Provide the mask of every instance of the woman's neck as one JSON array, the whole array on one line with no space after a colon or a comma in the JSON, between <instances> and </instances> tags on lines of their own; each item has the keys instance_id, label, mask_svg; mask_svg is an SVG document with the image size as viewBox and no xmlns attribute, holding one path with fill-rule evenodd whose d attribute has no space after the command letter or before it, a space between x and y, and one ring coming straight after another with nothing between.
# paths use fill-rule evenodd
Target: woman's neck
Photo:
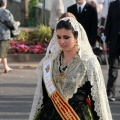
<instances>
[{"instance_id":1,"label":"woman's neck","mask_svg":"<svg viewBox=\"0 0 120 120\"><path fill-rule=\"evenodd\" d=\"M68 64L72 59L73 61L73 59L77 53L78 52L78 48L76 49L73 51L74 50L70 51L63 51L63 61L61 61L65 64Z\"/></svg>"}]
</instances>

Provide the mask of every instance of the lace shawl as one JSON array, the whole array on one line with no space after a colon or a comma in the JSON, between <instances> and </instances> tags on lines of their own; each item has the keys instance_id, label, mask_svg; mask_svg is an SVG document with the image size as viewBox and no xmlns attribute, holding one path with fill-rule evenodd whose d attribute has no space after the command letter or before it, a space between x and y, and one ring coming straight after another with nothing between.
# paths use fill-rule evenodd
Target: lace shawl
<instances>
[{"instance_id":1,"label":"lace shawl","mask_svg":"<svg viewBox=\"0 0 120 120\"><path fill-rule=\"evenodd\" d=\"M80 49L79 53L78 53L80 60L79 62L76 62L76 67L77 65L76 71L69 76L69 79L73 81L73 80L75 81L73 85L73 82L69 82L67 83L68 85L73 87L74 84L74 91L70 92L69 91L64 94L64 96L66 99L67 100L73 96L73 94L77 92L77 88L85 84L86 80L90 81L90 82L92 86L91 90L91 94L95 103L95 110L100 118L100 120L112 120L111 112L110 109L107 97L104 79L103 76L100 65L95 55L94 55L87 38L87 36L83 28L74 18L67 17L65 18L61 19L65 21L69 19L71 24L76 32L77 30L78 32L78 42ZM45 56L40 62L36 70L37 75L38 77L38 81L34 97L31 112L29 118L29 120L33 120L34 117L37 113L38 109L40 109L43 102L42 80L42 68L43 62L45 62L48 60L52 61L57 60L57 56L59 56L61 50L57 43L56 32L54 32L54 35L48 47L47 52ZM75 87L75 83L79 85L77 85ZM50 55L49 52L49 51L51 51ZM61 92L62 94L62 91Z\"/></svg>"}]
</instances>

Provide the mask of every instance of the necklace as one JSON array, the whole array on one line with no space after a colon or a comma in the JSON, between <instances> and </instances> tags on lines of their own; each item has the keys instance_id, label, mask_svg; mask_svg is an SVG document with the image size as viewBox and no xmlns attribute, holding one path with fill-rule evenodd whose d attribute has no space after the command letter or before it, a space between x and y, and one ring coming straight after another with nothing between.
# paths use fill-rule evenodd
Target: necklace
<instances>
[{"instance_id":1,"label":"necklace","mask_svg":"<svg viewBox=\"0 0 120 120\"><path fill-rule=\"evenodd\" d=\"M58 81L60 81L65 78L67 77L67 73L63 72L64 73L57 73L56 76L57 80L58 78Z\"/></svg>"},{"instance_id":2,"label":"necklace","mask_svg":"<svg viewBox=\"0 0 120 120\"><path fill-rule=\"evenodd\" d=\"M61 80L67 78L69 73L74 69L75 69L73 64L73 66L69 66L69 68L66 64L66 66L62 66L62 64L63 52L61 52L59 58L59 63L60 63L58 67L59 72L55 73L57 74L55 75L58 81L61 82ZM77 53L72 61L75 65L76 64L80 61L80 56L79 58L78 51ZM66 71L66 69L67 69L67 70Z\"/></svg>"},{"instance_id":3,"label":"necklace","mask_svg":"<svg viewBox=\"0 0 120 120\"><path fill-rule=\"evenodd\" d=\"M60 73L62 73L66 70L67 66L68 65L63 65L62 60L63 56L63 52L61 52L59 59L60 64L59 69Z\"/></svg>"},{"instance_id":4,"label":"necklace","mask_svg":"<svg viewBox=\"0 0 120 120\"><path fill-rule=\"evenodd\" d=\"M60 65L59 66L59 73L56 74L56 78L60 81L65 78L67 77L67 73L65 73L66 68L67 70L67 65L63 67L62 63L63 53L62 51L59 58Z\"/></svg>"}]
</instances>

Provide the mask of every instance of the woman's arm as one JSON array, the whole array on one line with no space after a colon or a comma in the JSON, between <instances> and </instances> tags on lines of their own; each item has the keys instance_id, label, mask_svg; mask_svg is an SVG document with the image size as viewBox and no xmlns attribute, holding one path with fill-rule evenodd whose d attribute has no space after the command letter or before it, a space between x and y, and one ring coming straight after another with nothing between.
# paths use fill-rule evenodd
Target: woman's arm
<instances>
[{"instance_id":1,"label":"woman's arm","mask_svg":"<svg viewBox=\"0 0 120 120\"><path fill-rule=\"evenodd\" d=\"M1 18L6 22L7 26L9 26L9 29L10 27L13 31L14 30L18 29L18 27L20 24L20 22L19 21L15 21L13 16L11 12L5 9L2 14Z\"/></svg>"}]
</instances>

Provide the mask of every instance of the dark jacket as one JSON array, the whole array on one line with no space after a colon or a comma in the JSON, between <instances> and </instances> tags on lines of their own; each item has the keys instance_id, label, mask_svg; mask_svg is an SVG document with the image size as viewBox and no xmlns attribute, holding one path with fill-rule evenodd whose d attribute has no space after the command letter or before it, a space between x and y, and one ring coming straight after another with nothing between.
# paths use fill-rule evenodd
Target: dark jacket
<instances>
[{"instance_id":1,"label":"dark jacket","mask_svg":"<svg viewBox=\"0 0 120 120\"><path fill-rule=\"evenodd\" d=\"M0 20L1 20L6 22L8 26L7 26L4 24L0 22L0 40L10 40L11 39L10 32L10 28L13 30L18 29L18 26L13 17L13 16L9 10L5 9L2 7L0 9Z\"/></svg>"},{"instance_id":2,"label":"dark jacket","mask_svg":"<svg viewBox=\"0 0 120 120\"><path fill-rule=\"evenodd\" d=\"M110 7L109 7L107 19L105 29L106 41L109 45L109 49L110 51L114 51L118 49L120 49L120 40L118 40L118 35L120 28L120 17L119 4L119 0L117 0L115 1L110 3Z\"/></svg>"},{"instance_id":3,"label":"dark jacket","mask_svg":"<svg viewBox=\"0 0 120 120\"><path fill-rule=\"evenodd\" d=\"M75 4L67 8L67 11L71 13L75 16L79 23L81 23L81 24L85 30L87 34L89 41L92 47L93 46L94 46L96 41L97 31L97 27L98 21L97 12L96 8L95 8L87 3L85 4L87 5L85 5L81 14L79 14L77 8L77 4Z\"/></svg>"}]
</instances>

